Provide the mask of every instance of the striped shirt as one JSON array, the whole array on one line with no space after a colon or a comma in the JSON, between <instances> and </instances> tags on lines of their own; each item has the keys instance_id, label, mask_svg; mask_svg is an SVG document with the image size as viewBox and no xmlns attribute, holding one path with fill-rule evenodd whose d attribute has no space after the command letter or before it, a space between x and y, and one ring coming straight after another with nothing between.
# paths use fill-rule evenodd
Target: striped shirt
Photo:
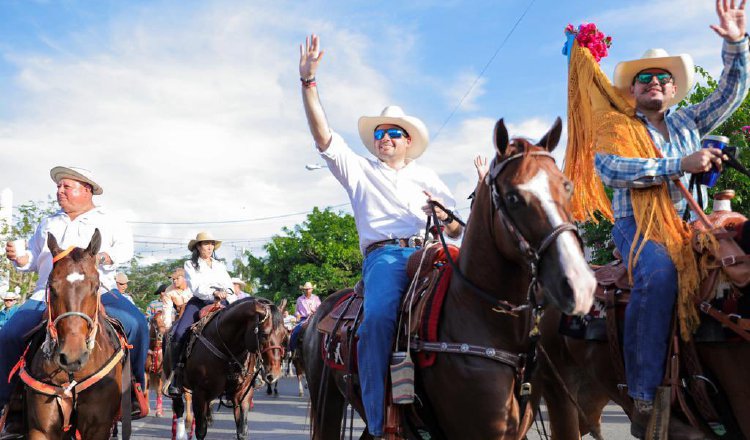
<instances>
[{"instance_id":1,"label":"striped shirt","mask_svg":"<svg viewBox=\"0 0 750 440\"><path fill-rule=\"evenodd\" d=\"M609 154L597 153L595 157L595 165L603 183L613 189L612 205L615 219L634 215L630 194L630 188L644 188L668 182L671 198L678 213L683 213L687 205L673 180L679 179L687 186L690 180L680 168L682 158L693 153L701 148L701 139L725 121L740 105L748 93L748 71L750 56L748 49L748 36L736 43L724 42L722 52L724 67L716 89L701 103L667 112L665 116L665 121L669 134L669 140L664 139L660 132L639 112L636 114L646 126L656 146L663 154L664 158L626 158ZM705 189L702 188L704 199L707 199Z\"/></svg>"}]
</instances>

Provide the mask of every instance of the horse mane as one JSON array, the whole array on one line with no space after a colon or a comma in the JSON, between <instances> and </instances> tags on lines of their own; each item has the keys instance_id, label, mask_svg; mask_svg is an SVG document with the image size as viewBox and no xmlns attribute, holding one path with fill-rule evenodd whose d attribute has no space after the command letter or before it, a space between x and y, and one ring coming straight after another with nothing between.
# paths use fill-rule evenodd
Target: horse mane
<instances>
[{"instance_id":1,"label":"horse mane","mask_svg":"<svg viewBox=\"0 0 750 440\"><path fill-rule=\"evenodd\" d=\"M251 296L249 297L240 299L230 304L225 308L225 313L237 307L241 304L245 304L251 301L251 300L268 306L271 313L273 327L276 328L283 325L283 317L281 312L274 302L268 299L260 297Z\"/></svg>"}]
</instances>

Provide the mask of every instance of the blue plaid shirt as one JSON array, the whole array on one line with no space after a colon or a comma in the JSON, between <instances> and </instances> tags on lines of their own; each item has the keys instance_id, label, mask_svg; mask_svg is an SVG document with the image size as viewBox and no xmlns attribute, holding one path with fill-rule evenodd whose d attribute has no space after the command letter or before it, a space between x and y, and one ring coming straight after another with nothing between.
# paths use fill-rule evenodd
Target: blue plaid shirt
<instances>
[{"instance_id":1,"label":"blue plaid shirt","mask_svg":"<svg viewBox=\"0 0 750 440\"><path fill-rule=\"evenodd\" d=\"M643 188L668 182L671 198L678 213L683 213L686 207L686 202L673 181L680 178L687 187L689 179L680 168L681 158L701 149L701 139L725 121L740 105L748 93L748 70L750 58L748 47L748 36L736 43L724 42L722 52L724 68L716 89L701 103L666 113L665 120L669 135L669 142L660 133L640 112L636 114L644 123L657 148L663 153L664 158L625 158L615 155L597 153L595 157L595 166L603 183L613 189L613 211L616 219L634 215L630 194L630 188ZM702 189L706 200L705 189Z\"/></svg>"}]
</instances>

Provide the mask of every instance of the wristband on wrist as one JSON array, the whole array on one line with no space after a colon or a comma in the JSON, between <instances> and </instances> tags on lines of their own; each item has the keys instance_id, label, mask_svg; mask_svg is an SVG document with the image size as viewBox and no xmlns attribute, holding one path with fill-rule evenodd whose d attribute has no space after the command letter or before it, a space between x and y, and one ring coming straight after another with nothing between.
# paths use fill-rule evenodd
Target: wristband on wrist
<instances>
[{"instance_id":1,"label":"wristband on wrist","mask_svg":"<svg viewBox=\"0 0 750 440\"><path fill-rule=\"evenodd\" d=\"M308 79L302 78L300 78L300 80L303 86L307 88L308 88L316 86L316 79L313 75L313 77Z\"/></svg>"}]
</instances>

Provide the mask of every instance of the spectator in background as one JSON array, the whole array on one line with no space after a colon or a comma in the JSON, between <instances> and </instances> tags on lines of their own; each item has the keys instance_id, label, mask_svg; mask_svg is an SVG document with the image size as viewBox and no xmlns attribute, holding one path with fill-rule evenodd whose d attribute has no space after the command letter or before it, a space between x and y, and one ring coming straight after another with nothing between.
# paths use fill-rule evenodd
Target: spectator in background
<instances>
[{"instance_id":1,"label":"spectator in background","mask_svg":"<svg viewBox=\"0 0 750 440\"><path fill-rule=\"evenodd\" d=\"M192 297L192 293L189 289L184 268L176 268L169 277L172 283L167 289L166 293L177 311L177 317L181 316L182 311L185 305Z\"/></svg>"},{"instance_id":2,"label":"spectator in background","mask_svg":"<svg viewBox=\"0 0 750 440\"><path fill-rule=\"evenodd\" d=\"M3 305L0 311L0 327L1 329L14 313L18 310L19 306L19 302L20 296L18 292L18 288L16 288L16 291L8 291L3 294Z\"/></svg>"},{"instance_id":3,"label":"spectator in background","mask_svg":"<svg viewBox=\"0 0 750 440\"><path fill-rule=\"evenodd\" d=\"M166 291L169 286L169 284L164 283L159 286L154 293L160 297L150 302L147 307L146 314L147 319L150 322L154 315L161 311L164 311L164 321L167 328L170 328L176 317L176 310L172 301Z\"/></svg>"},{"instance_id":4,"label":"spectator in background","mask_svg":"<svg viewBox=\"0 0 750 440\"><path fill-rule=\"evenodd\" d=\"M241 279L237 277L231 279L233 285L233 289L235 293L238 300L250 297L250 295L242 290L246 287L246 283Z\"/></svg>"},{"instance_id":5,"label":"spectator in background","mask_svg":"<svg viewBox=\"0 0 750 440\"><path fill-rule=\"evenodd\" d=\"M117 272L115 279L117 288L124 297L129 301L134 304L134 299L130 294L126 292L128 288L128 284L129 280L126 274L121 272Z\"/></svg>"}]
</instances>

